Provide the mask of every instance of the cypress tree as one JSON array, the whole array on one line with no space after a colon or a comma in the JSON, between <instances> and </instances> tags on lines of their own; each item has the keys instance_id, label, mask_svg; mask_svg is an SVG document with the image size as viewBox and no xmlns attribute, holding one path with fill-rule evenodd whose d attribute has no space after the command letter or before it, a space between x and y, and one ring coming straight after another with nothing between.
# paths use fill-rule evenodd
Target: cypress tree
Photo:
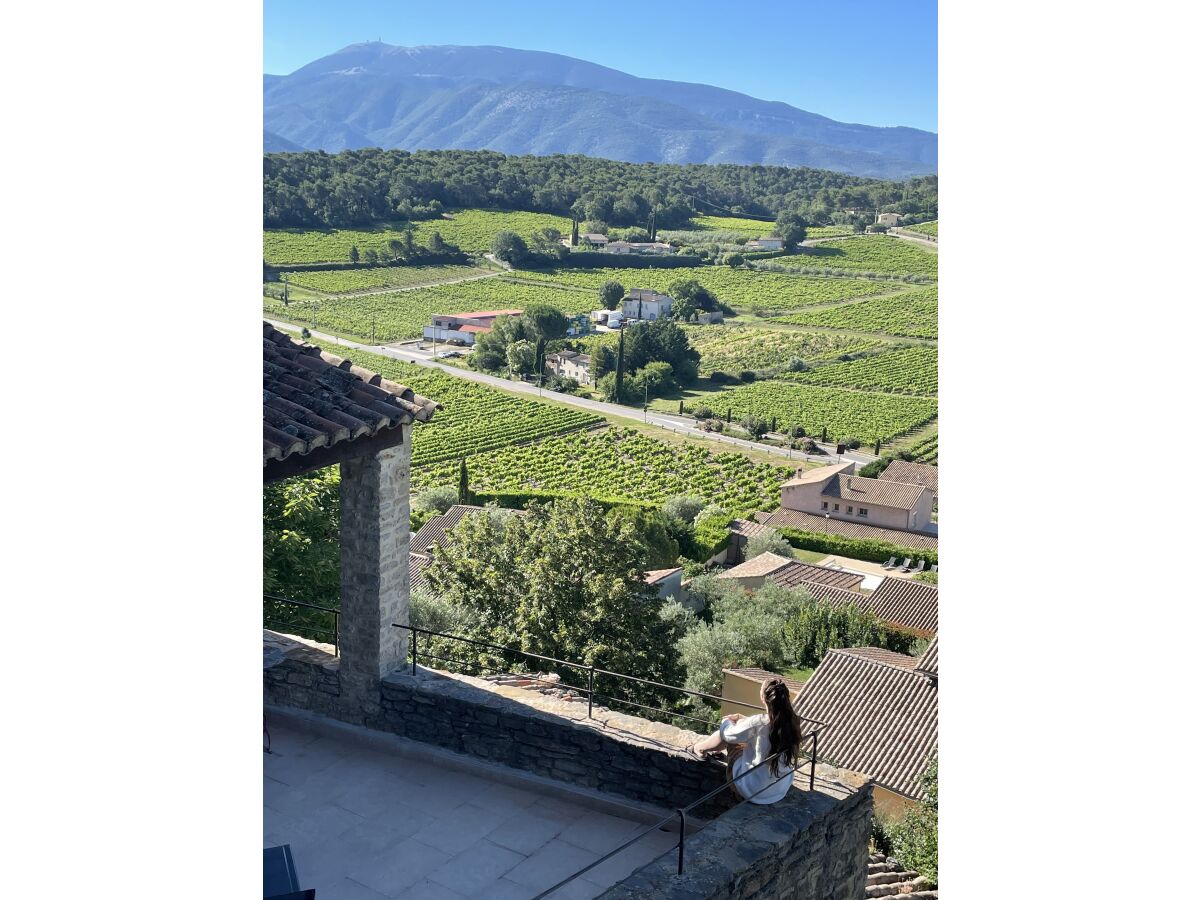
<instances>
[{"instance_id":1,"label":"cypress tree","mask_svg":"<svg viewBox=\"0 0 1200 900\"><path fill-rule=\"evenodd\" d=\"M353 263L357 263L360 258L360 254L358 249L356 245L352 245L349 252L349 260Z\"/></svg>"},{"instance_id":2,"label":"cypress tree","mask_svg":"<svg viewBox=\"0 0 1200 900\"><path fill-rule=\"evenodd\" d=\"M624 373L624 336L625 332L623 328L620 332L617 364L616 383L616 402L620 403L624 395L623 387Z\"/></svg>"},{"instance_id":3,"label":"cypress tree","mask_svg":"<svg viewBox=\"0 0 1200 900\"><path fill-rule=\"evenodd\" d=\"M821 440L824 444L828 442L827 437L827 427L823 425L821 435Z\"/></svg>"},{"instance_id":4,"label":"cypress tree","mask_svg":"<svg viewBox=\"0 0 1200 900\"><path fill-rule=\"evenodd\" d=\"M682 415L684 414L684 401L681 399L679 403L679 414Z\"/></svg>"},{"instance_id":5,"label":"cypress tree","mask_svg":"<svg viewBox=\"0 0 1200 900\"><path fill-rule=\"evenodd\" d=\"M732 419L731 412L731 408L727 408L726 421L728 423L730 423Z\"/></svg>"},{"instance_id":6,"label":"cypress tree","mask_svg":"<svg viewBox=\"0 0 1200 900\"><path fill-rule=\"evenodd\" d=\"M881 441L877 438L874 448L874 453L877 457L880 455L881 445Z\"/></svg>"},{"instance_id":7,"label":"cypress tree","mask_svg":"<svg viewBox=\"0 0 1200 900\"><path fill-rule=\"evenodd\" d=\"M465 457L460 459L460 463L458 481L458 503L465 505L470 503L470 495L468 471Z\"/></svg>"}]
</instances>

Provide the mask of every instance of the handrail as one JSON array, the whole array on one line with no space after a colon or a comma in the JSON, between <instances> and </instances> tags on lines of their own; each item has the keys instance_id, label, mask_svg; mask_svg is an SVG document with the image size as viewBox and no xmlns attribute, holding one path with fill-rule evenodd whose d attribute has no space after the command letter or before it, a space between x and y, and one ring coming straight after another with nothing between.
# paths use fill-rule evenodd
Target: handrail
<instances>
[{"instance_id":1,"label":"handrail","mask_svg":"<svg viewBox=\"0 0 1200 900\"><path fill-rule=\"evenodd\" d=\"M715 724L710 720L705 720L667 709L650 707L622 698L596 694L594 688L594 676L603 675L718 702L733 703L742 707L761 710L766 708L739 701L731 701L718 696L663 683L572 661L559 659L515 648L394 622L393 626L410 632L410 661L415 675L419 649L416 637L418 633L452 640L472 645L533 658L587 672L589 676L589 688L568 685L575 690L588 692L589 698L589 718L591 717L593 697L628 704L640 708L709 724ZM799 720L824 728L824 723L798 715ZM427 658L457 662L426 653Z\"/></svg>"},{"instance_id":2,"label":"handrail","mask_svg":"<svg viewBox=\"0 0 1200 900\"><path fill-rule=\"evenodd\" d=\"M302 627L314 633L331 637L335 656L340 656L340 610L264 593L263 597L265 601L279 602L293 606L333 614L333 629L331 630L309 625L297 626L295 622L291 623L276 619L268 619L264 617L264 624L272 623L289 627Z\"/></svg>"}]
</instances>

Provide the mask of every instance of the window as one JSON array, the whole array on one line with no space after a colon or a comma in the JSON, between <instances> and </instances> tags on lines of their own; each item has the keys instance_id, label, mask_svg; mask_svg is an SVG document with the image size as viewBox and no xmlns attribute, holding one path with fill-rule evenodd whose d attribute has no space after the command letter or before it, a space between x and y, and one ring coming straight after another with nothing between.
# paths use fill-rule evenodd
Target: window
<instances>
[{"instance_id":1,"label":"window","mask_svg":"<svg viewBox=\"0 0 1200 900\"><path fill-rule=\"evenodd\" d=\"M835 503L834 506L834 511L840 511L840 504Z\"/></svg>"},{"instance_id":2,"label":"window","mask_svg":"<svg viewBox=\"0 0 1200 900\"><path fill-rule=\"evenodd\" d=\"M827 501L823 501L822 504L822 508L823 510L827 510L829 505Z\"/></svg>"},{"instance_id":3,"label":"window","mask_svg":"<svg viewBox=\"0 0 1200 900\"><path fill-rule=\"evenodd\" d=\"M859 507L858 512L858 516L863 517L867 517L867 509Z\"/></svg>"}]
</instances>

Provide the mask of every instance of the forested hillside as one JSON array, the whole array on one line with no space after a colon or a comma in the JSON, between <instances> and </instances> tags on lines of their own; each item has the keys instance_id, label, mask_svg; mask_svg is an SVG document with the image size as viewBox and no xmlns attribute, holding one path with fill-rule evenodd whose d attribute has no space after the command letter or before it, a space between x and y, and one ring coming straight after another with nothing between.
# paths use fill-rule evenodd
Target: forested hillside
<instances>
[{"instance_id":1,"label":"forested hillside","mask_svg":"<svg viewBox=\"0 0 1200 900\"><path fill-rule=\"evenodd\" d=\"M819 169L761 166L631 163L577 156L510 156L490 151L408 151L365 149L331 155L323 152L267 154L264 158L264 226L353 227L437 215L444 208L491 208L540 212L603 221L614 226L644 225L653 210L657 228L685 228L694 212L774 217L783 210L798 212L812 224L837 222L854 212L873 215L878 208L931 220L937 218L937 176L925 176L901 182L862 178Z\"/></svg>"}]
</instances>

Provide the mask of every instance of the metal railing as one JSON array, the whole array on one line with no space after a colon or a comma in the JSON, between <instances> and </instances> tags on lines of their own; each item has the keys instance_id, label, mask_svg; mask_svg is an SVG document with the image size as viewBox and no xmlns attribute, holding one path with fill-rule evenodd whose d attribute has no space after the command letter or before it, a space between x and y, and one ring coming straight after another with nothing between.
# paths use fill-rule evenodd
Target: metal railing
<instances>
[{"instance_id":1,"label":"metal railing","mask_svg":"<svg viewBox=\"0 0 1200 900\"><path fill-rule=\"evenodd\" d=\"M447 633L394 623L393 626L410 632L409 655L412 673L416 674L419 658L461 665L471 665L465 661L436 655L426 650L424 654L420 653L419 635L442 638L505 654L511 654L560 666L587 674L588 687L542 678L528 673L496 672L491 674L515 675L559 688L565 687L588 695L588 719L593 717L594 701L616 702L709 725L720 724L665 708L648 706L631 700L597 693L595 689L595 677L601 675L686 695L762 711L764 707L737 701L579 663ZM684 869L687 814L715 797L746 776L777 759L783 751L780 751L645 829L599 859L569 876L536 896L533 900L546 897L564 885L624 850L640 839L677 819L679 827L678 854L678 873L682 874ZM813 727L802 735L802 743L808 743L807 754L809 758L808 789L814 790L819 736L826 723L797 716L800 721ZM749 797L740 797L730 809L746 802L777 783L780 779L773 779ZM710 822L695 830L703 830Z\"/></svg>"},{"instance_id":2,"label":"metal railing","mask_svg":"<svg viewBox=\"0 0 1200 900\"><path fill-rule=\"evenodd\" d=\"M340 656L340 612L336 609L303 602L264 593L264 626L286 628L303 637L309 637L314 640L330 639L327 643L332 643L335 656ZM279 609L270 610L270 604L282 604L286 606L315 611L332 616L332 628L324 628L301 619L290 619L279 617Z\"/></svg>"}]
</instances>

